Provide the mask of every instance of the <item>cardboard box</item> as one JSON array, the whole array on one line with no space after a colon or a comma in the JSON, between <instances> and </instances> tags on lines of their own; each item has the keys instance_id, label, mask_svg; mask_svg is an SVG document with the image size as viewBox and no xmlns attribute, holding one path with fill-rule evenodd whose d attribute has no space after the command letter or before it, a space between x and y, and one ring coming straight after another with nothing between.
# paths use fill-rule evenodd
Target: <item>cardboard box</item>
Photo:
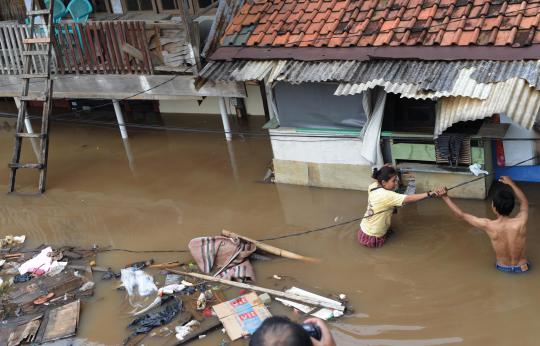
<instances>
[{"instance_id":1,"label":"cardboard box","mask_svg":"<svg viewBox=\"0 0 540 346\"><path fill-rule=\"evenodd\" d=\"M214 306L213 309L216 314L225 328L230 339L234 341L244 336L253 334L266 318L272 316L266 307L256 293L253 292Z\"/></svg>"}]
</instances>

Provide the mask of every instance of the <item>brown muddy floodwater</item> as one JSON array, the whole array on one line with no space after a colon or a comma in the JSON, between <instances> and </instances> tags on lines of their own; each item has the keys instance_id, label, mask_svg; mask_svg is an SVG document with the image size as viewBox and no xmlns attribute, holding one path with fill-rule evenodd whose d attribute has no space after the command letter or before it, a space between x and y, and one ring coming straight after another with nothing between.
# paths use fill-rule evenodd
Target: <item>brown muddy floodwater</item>
<instances>
[{"instance_id":1,"label":"brown muddy floodwater","mask_svg":"<svg viewBox=\"0 0 540 346\"><path fill-rule=\"evenodd\" d=\"M9 196L5 194L8 177L7 167L13 144L13 121L0 118L0 234L26 234L28 247L42 244L113 247L140 250L184 249L191 238L204 235L216 235L224 228L254 238L261 238L329 225L358 217L365 211L366 192L267 184L260 182L272 157L270 143L264 138L247 139L235 138L229 149L222 135L185 133L130 129L130 163L117 129L53 122L46 194L40 197ZM522 276L499 273L494 268L494 256L487 238L483 233L455 220L440 200L431 200L401 209L394 221L397 235L383 248L375 250L360 247L355 240L356 224L294 238L272 241L273 245L323 259L321 264L313 265L280 259L255 263L258 285L281 289L287 283L324 293L346 293L356 313L329 323L338 345L402 346L421 345L539 345L540 275L534 264L539 263L540 237L538 233L540 190L539 185L523 184L531 203L528 245L528 255L533 264L532 272ZM78 337L93 345L120 345L126 336L130 310L123 293L113 289L115 282L100 282L96 275L97 287L94 297L83 303ZM98 255L98 264L118 270L128 263L152 257L158 262L191 260L188 254L115 252ZM185 126L220 127L219 117L192 118L168 116L163 119L166 125ZM489 202L460 200L458 205L480 216L490 216ZM219 345L224 336L217 331L191 345ZM144 345L168 345L175 339L147 336ZM33 175L22 173L17 181L23 187L31 187L37 181ZM271 309L274 314L288 313L287 309L273 304ZM291 278L285 283L271 279L273 274ZM27 145L24 155L31 162L32 148Z\"/></svg>"}]
</instances>

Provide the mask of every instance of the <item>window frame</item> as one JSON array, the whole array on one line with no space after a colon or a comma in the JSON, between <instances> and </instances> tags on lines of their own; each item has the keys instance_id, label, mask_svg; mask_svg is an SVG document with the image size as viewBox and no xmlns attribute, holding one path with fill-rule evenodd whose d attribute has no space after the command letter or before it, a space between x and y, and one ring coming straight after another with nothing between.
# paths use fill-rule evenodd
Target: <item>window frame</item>
<instances>
[{"instance_id":1,"label":"window frame","mask_svg":"<svg viewBox=\"0 0 540 346\"><path fill-rule=\"evenodd\" d=\"M155 0L158 9L158 13L176 13L181 14L182 12L181 1L184 1L182 0L174 0L175 3L177 7L177 9L164 9L163 6L162 0Z\"/></svg>"},{"instance_id":2,"label":"window frame","mask_svg":"<svg viewBox=\"0 0 540 346\"><path fill-rule=\"evenodd\" d=\"M112 5L110 0L90 0L91 3L93 8L93 13L113 13L112 9ZM102 11L98 12L96 11L97 7L95 3L99 1L103 1L105 5L107 11L103 12Z\"/></svg>"},{"instance_id":3,"label":"window frame","mask_svg":"<svg viewBox=\"0 0 540 346\"><path fill-rule=\"evenodd\" d=\"M122 4L124 11L124 13L134 12L153 13L159 13L158 10L156 3L157 0L150 0L152 5L153 10L129 10L128 7L128 0L122 0ZM134 0L138 2L138 6L140 9L140 2L144 0Z\"/></svg>"}]
</instances>

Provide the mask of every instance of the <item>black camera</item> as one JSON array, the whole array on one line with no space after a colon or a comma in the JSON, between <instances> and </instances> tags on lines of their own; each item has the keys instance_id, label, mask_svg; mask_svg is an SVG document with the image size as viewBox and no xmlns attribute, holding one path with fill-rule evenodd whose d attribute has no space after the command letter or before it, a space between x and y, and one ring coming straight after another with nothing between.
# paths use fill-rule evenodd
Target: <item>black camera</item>
<instances>
[{"instance_id":1,"label":"black camera","mask_svg":"<svg viewBox=\"0 0 540 346\"><path fill-rule=\"evenodd\" d=\"M315 324L309 323L305 323L301 325L302 327L307 333L310 337L312 337L317 340L321 340L322 335L320 327Z\"/></svg>"}]
</instances>

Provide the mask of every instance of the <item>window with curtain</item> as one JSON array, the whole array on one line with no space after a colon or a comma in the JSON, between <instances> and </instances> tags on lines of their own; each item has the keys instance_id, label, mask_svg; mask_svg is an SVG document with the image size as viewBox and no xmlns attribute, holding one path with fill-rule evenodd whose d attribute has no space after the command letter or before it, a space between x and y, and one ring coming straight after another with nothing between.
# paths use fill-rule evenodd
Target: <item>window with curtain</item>
<instances>
[{"instance_id":1,"label":"window with curtain","mask_svg":"<svg viewBox=\"0 0 540 346\"><path fill-rule=\"evenodd\" d=\"M366 122L366 115L363 108L362 101L362 94L347 96L336 96L333 94L336 89L337 85L332 83L304 83L297 85L281 82L275 86L274 91L280 126L285 127L310 128L313 129L361 129Z\"/></svg>"}]
</instances>

